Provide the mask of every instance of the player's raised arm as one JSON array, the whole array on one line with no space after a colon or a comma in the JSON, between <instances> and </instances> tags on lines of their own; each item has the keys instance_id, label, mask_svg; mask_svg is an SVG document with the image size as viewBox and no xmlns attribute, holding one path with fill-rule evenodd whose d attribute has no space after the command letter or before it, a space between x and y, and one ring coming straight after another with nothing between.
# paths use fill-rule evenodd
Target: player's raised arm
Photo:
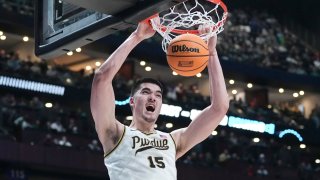
<instances>
[{"instance_id":1,"label":"player's raised arm","mask_svg":"<svg viewBox=\"0 0 320 180\"><path fill-rule=\"evenodd\" d=\"M217 37L216 35L210 38L208 46L209 48L209 57L208 68L210 89L211 103L208 107L203 110L190 124L187 128L180 129L172 132L173 138L175 139L177 146L177 158L181 157L184 154L190 149L197 144L201 142L209 136L212 132L219 124L225 115L228 109L229 105L229 101L223 74L222 70L216 50L216 45Z\"/></svg>"},{"instance_id":2,"label":"player's raised arm","mask_svg":"<svg viewBox=\"0 0 320 180\"><path fill-rule=\"evenodd\" d=\"M155 31L146 23L140 23L135 31L128 37L126 41L121 44L100 67L100 68L96 70L92 85L91 96L90 103L91 111L95 124L96 130L105 152L106 153L113 149L115 145L118 141L124 129L124 127L116 120L115 115L115 98L114 91L112 85L112 81L114 77L126 59L128 55L137 44L141 42L141 41L154 35Z\"/></svg>"}]
</instances>

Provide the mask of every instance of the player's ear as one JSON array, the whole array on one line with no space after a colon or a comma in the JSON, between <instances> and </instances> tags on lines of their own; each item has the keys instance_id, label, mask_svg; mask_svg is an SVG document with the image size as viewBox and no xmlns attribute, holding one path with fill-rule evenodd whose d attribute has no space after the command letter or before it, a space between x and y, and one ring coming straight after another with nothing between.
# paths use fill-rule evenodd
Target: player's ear
<instances>
[{"instance_id":1,"label":"player's ear","mask_svg":"<svg viewBox=\"0 0 320 180\"><path fill-rule=\"evenodd\" d=\"M129 102L130 106L132 107L134 103L134 99L131 95Z\"/></svg>"}]
</instances>

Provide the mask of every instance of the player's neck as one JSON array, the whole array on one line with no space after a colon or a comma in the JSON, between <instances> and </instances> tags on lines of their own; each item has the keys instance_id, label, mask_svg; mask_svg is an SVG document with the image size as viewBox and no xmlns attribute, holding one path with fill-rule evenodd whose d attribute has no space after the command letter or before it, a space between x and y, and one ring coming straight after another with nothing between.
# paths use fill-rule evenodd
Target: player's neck
<instances>
[{"instance_id":1,"label":"player's neck","mask_svg":"<svg viewBox=\"0 0 320 180\"><path fill-rule=\"evenodd\" d=\"M133 120L130 125L129 127L133 128L142 132L146 134L155 133L154 124L155 123L147 122L140 122Z\"/></svg>"}]
</instances>

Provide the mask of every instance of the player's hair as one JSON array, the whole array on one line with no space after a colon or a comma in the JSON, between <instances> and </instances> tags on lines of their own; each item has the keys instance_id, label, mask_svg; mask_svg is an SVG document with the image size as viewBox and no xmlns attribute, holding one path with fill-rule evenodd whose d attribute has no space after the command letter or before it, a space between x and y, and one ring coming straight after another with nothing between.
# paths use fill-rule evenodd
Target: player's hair
<instances>
[{"instance_id":1,"label":"player's hair","mask_svg":"<svg viewBox=\"0 0 320 180\"><path fill-rule=\"evenodd\" d=\"M151 83L159 86L161 90L161 93L163 93L163 86L161 82L152 78L143 78L138 80L134 83L134 84L131 89L131 93L130 95L131 97L137 92L140 87L141 84L144 83Z\"/></svg>"}]
</instances>

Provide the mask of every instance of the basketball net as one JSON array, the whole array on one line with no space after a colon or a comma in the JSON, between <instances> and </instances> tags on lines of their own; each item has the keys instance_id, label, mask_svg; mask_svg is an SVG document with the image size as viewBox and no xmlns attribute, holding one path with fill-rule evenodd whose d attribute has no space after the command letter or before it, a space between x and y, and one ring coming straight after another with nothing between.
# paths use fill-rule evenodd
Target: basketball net
<instances>
[{"instance_id":1,"label":"basketball net","mask_svg":"<svg viewBox=\"0 0 320 180\"><path fill-rule=\"evenodd\" d=\"M162 43L162 48L164 52L167 52L167 48L170 43L172 39L181 34L190 33L198 35L205 41L208 42L209 38L216 34L218 34L224 30L223 25L226 20L228 12L226 7L224 3L220 0L196 0L192 1L186 1L175 6L174 6L167 11L159 14L159 20L157 20L157 17L150 20L153 29L157 31L163 38ZM198 30L197 30L200 25L209 28L209 32L205 34L199 34Z\"/></svg>"}]
</instances>

